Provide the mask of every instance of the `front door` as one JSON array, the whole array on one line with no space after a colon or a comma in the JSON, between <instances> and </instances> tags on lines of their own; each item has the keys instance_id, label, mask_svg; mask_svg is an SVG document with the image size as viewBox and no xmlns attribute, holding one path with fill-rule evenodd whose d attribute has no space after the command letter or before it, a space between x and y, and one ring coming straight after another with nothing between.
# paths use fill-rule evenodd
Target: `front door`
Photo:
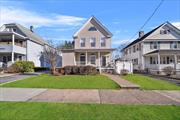
<instances>
[{"instance_id":1,"label":"front door","mask_svg":"<svg viewBox=\"0 0 180 120\"><path fill-rule=\"evenodd\" d=\"M3 63L7 63L7 56L3 56Z\"/></svg>"},{"instance_id":2,"label":"front door","mask_svg":"<svg viewBox=\"0 0 180 120\"><path fill-rule=\"evenodd\" d=\"M106 65L106 56L102 56L102 66L105 67Z\"/></svg>"}]
</instances>

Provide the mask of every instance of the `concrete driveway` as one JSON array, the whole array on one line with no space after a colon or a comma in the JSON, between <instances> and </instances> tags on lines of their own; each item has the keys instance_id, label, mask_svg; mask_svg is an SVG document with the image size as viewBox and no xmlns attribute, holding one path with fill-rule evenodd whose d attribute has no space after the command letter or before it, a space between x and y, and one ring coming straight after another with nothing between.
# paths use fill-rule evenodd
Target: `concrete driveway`
<instances>
[{"instance_id":1,"label":"concrete driveway","mask_svg":"<svg viewBox=\"0 0 180 120\"><path fill-rule=\"evenodd\" d=\"M38 76L35 74L28 74L30 75L22 74L17 74L9 76L0 77L0 84L3 83L5 83L18 80L30 77L34 76Z\"/></svg>"}]
</instances>

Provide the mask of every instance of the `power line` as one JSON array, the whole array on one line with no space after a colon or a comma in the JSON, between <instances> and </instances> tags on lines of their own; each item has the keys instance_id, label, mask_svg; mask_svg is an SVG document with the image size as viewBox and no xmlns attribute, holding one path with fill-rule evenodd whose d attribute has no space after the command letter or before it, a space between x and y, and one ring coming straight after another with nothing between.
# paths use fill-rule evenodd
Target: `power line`
<instances>
[{"instance_id":1,"label":"power line","mask_svg":"<svg viewBox=\"0 0 180 120\"><path fill-rule=\"evenodd\" d=\"M164 1L165 0L161 0L160 2L153 12L148 18L145 22L140 28L130 39L131 41L139 32L139 31L143 29L144 27L151 19L155 14Z\"/></svg>"}]
</instances>

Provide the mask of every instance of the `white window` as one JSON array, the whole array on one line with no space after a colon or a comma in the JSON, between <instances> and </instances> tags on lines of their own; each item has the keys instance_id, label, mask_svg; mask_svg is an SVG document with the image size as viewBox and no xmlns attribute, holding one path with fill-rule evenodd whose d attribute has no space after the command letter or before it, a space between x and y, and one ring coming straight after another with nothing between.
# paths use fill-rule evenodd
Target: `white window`
<instances>
[{"instance_id":1,"label":"white window","mask_svg":"<svg viewBox=\"0 0 180 120\"><path fill-rule=\"evenodd\" d=\"M131 54L131 48L129 48L129 54Z\"/></svg>"},{"instance_id":2,"label":"white window","mask_svg":"<svg viewBox=\"0 0 180 120\"><path fill-rule=\"evenodd\" d=\"M178 45L177 46L177 42L171 42L170 44L170 48L173 49L177 49Z\"/></svg>"},{"instance_id":3,"label":"white window","mask_svg":"<svg viewBox=\"0 0 180 120\"><path fill-rule=\"evenodd\" d=\"M136 52L136 46L134 44L133 48L133 52Z\"/></svg>"},{"instance_id":4,"label":"white window","mask_svg":"<svg viewBox=\"0 0 180 120\"><path fill-rule=\"evenodd\" d=\"M160 33L161 35L165 34L169 34L170 32L169 28L168 30L160 30Z\"/></svg>"},{"instance_id":5,"label":"white window","mask_svg":"<svg viewBox=\"0 0 180 120\"><path fill-rule=\"evenodd\" d=\"M96 64L96 57L93 53L90 57L90 63L94 65Z\"/></svg>"},{"instance_id":6,"label":"white window","mask_svg":"<svg viewBox=\"0 0 180 120\"><path fill-rule=\"evenodd\" d=\"M106 45L106 40L104 36L102 39L101 37L100 44L101 42L101 47L105 47Z\"/></svg>"},{"instance_id":7,"label":"white window","mask_svg":"<svg viewBox=\"0 0 180 120\"><path fill-rule=\"evenodd\" d=\"M177 63L180 64L180 56L177 56Z\"/></svg>"},{"instance_id":8,"label":"white window","mask_svg":"<svg viewBox=\"0 0 180 120\"><path fill-rule=\"evenodd\" d=\"M91 47L95 47L96 45L96 37L95 39L94 37L90 39Z\"/></svg>"},{"instance_id":9,"label":"white window","mask_svg":"<svg viewBox=\"0 0 180 120\"><path fill-rule=\"evenodd\" d=\"M150 64L156 64L157 62L155 57L150 57Z\"/></svg>"},{"instance_id":10,"label":"white window","mask_svg":"<svg viewBox=\"0 0 180 120\"><path fill-rule=\"evenodd\" d=\"M81 38L80 42L80 46L83 47L85 47L85 43L86 39L85 38Z\"/></svg>"},{"instance_id":11,"label":"white window","mask_svg":"<svg viewBox=\"0 0 180 120\"><path fill-rule=\"evenodd\" d=\"M150 42L150 49L157 49L158 47L158 42Z\"/></svg>"}]
</instances>

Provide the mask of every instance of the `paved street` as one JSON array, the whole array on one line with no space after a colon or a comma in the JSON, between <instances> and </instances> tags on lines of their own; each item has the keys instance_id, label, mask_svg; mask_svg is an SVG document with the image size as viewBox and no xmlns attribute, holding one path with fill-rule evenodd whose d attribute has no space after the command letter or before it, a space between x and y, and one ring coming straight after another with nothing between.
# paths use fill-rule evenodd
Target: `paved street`
<instances>
[{"instance_id":1,"label":"paved street","mask_svg":"<svg viewBox=\"0 0 180 120\"><path fill-rule=\"evenodd\" d=\"M180 91L175 91L155 90L105 90L101 90L93 89L95 90L80 89L82 90L74 89L48 89L18 88L0 88L0 101L23 101L44 102L51 102L72 103L93 103L106 104L134 104L163 105L180 105Z\"/></svg>"}]
</instances>

